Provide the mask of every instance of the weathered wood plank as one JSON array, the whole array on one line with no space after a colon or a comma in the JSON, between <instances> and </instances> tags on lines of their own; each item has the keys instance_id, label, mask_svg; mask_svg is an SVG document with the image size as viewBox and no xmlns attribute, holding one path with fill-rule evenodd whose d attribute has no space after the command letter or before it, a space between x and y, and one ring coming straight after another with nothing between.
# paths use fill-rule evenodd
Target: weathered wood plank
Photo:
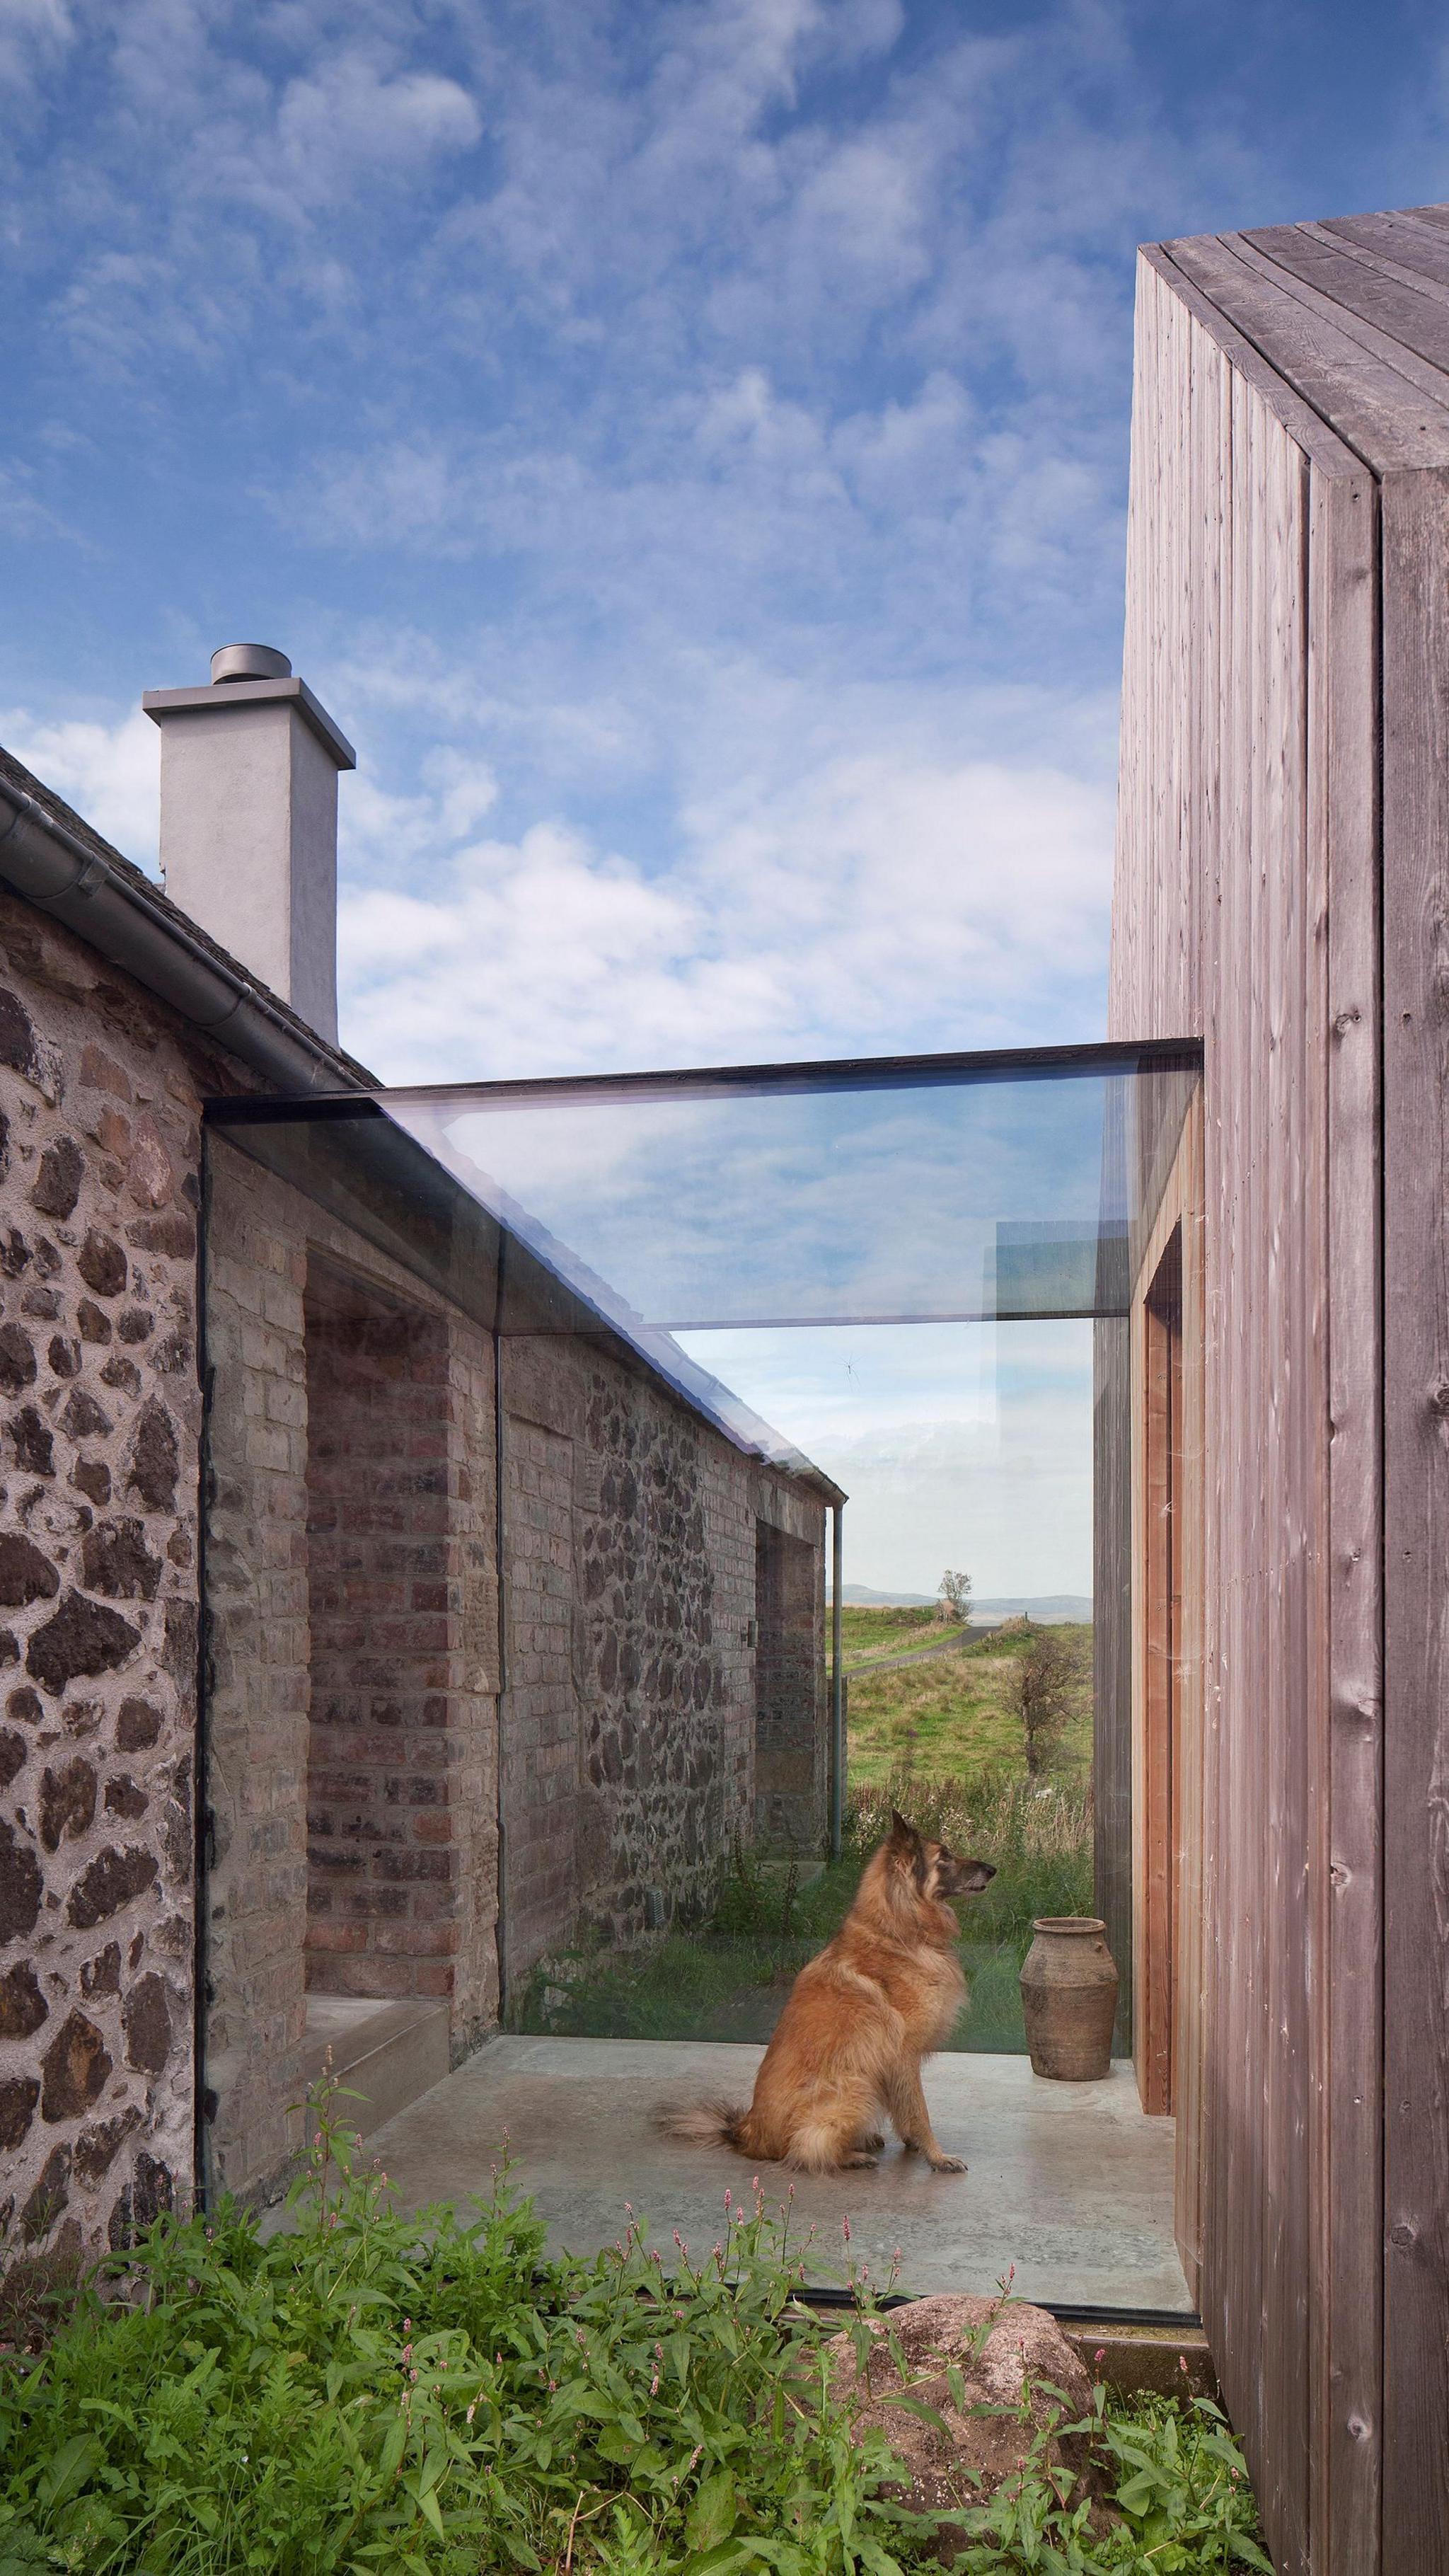
<instances>
[{"instance_id":1,"label":"weathered wood plank","mask_svg":"<svg viewBox=\"0 0 1449 2576\"><path fill-rule=\"evenodd\" d=\"M1223 1947L1216 1996L1216 2043L1209 2061L1208 2158L1215 2182L1215 2224L1204 2244L1204 2315L1210 2314L1230 2411L1243 2433L1256 2474L1262 2457L1263 2345L1259 2307L1262 2126L1251 2044L1261 1952L1254 1935L1262 1809L1251 1744L1243 1745L1241 1711L1253 1613L1244 1570L1253 1562L1253 1499L1231 1440L1232 1425L1257 1418L1243 1363L1251 1357L1253 1214L1245 1186L1251 1171L1252 1058L1241 1046L1241 1031L1249 1010L1253 911L1253 783L1258 771L1253 689L1257 667L1253 571L1252 392L1236 374L1232 383L1229 657L1222 714L1233 788L1225 822L1228 866L1221 923L1222 947L1211 968L1218 992L1219 1020L1213 1068L1220 1128L1218 1158L1209 1180L1208 1216L1217 1247L1222 1319L1212 1400L1215 1443L1209 1502L1219 1521L1220 1596L1209 1608L1216 1627L1222 1864L1218 1934Z\"/></svg>"},{"instance_id":2,"label":"weathered wood plank","mask_svg":"<svg viewBox=\"0 0 1449 2576\"><path fill-rule=\"evenodd\" d=\"M1331 315L1339 328L1351 331L1350 315L1369 327L1361 343L1443 406L1449 405L1449 312L1430 290L1408 282L1311 227L1292 225L1249 230L1237 238L1316 293L1312 310Z\"/></svg>"},{"instance_id":3,"label":"weathered wood plank","mask_svg":"<svg viewBox=\"0 0 1449 2576\"><path fill-rule=\"evenodd\" d=\"M1314 1318L1322 1303L1322 1136L1306 1086L1306 1061L1323 1062L1323 1032L1310 992L1309 959L1312 937L1306 852L1308 463L1275 426L1270 440L1271 540L1270 631L1278 646L1269 720L1276 790L1265 923L1269 1045L1272 1053L1266 1181L1270 1292L1266 1354L1273 1434L1268 1456L1269 1652L1274 1722L1268 1745L1272 1918L1266 2064L1270 2106L1268 2158L1272 2232L1266 2256L1276 2454L1281 2464L1280 2561L1308 2567L1308 2361L1312 1949L1309 1916L1308 1749L1317 1714L1311 1702L1312 1554L1321 1514L1322 1462L1315 1401L1323 1382ZM1308 1193L1319 1193L1310 1219Z\"/></svg>"},{"instance_id":4,"label":"weathered wood plank","mask_svg":"<svg viewBox=\"0 0 1449 2576\"><path fill-rule=\"evenodd\" d=\"M1382 493L1383 606L1384 1310L1385 1358L1385 1969L1386 2219L1383 2552L1386 2569L1449 2566L1449 1619L1449 1264L1444 1217L1449 1165L1449 779L1443 755L1449 675L1449 474L1386 477Z\"/></svg>"},{"instance_id":5,"label":"weathered wood plank","mask_svg":"<svg viewBox=\"0 0 1449 2576\"><path fill-rule=\"evenodd\" d=\"M1203 1886L1203 1955L1213 1972L1203 1997L1202 2024L1199 2308L1208 2307L1209 2247L1221 2248L1226 2232L1221 2153L1213 2121L1222 2036L1219 2001L1230 1876L1223 1831L1229 1780L1223 1742L1225 1550L1230 1538L1216 1500L1216 1467L1226 1326L1222 1287L1225 1253L1221 1203L1224 1150L1220 1068L1223 1061L1223 995L1216 962L1224 951L1224 922L1235 872L1231 831L1237 793L1238 757L1228 714L1233 666L1233 421L1236 366L1197 316L1194 327L1215 353L1207 434L1216 447L1216 515L1213 576L1220 636L1215 661L1204 669L1203 769L1212 803L1210 817L1212 902L1202 919L1202 950L1195 966L1200 989L1206 1064L1203 1104L1201 1286L1203 1322L1203 1435L1202 1456L1204 1811Z\"/></svg>"},{"instance_id":6,"label":"weathered wood plank","mask_svg":"<svg viewBox=\"0 0 1449 2576\"><path fill-rule=\"evenodd\" d=\"M1178 241L1165 246L1174 262L1227 317L1317 413L1375 471L1449 463L1449 411L1352 335L1368 329L1348 316L1320 312L1314 306L1312 290L1281 271L1275 271L1236 236Z\"/></svg>"},{"instance_id":7,"label":"weathered wood plank","mask_svg":"<svg viewBox=\"0 0 1449 2576\"><path fill-rule=\"evenodd\" d=\"M1182 1416L1180 1446L1181 1629L1178 1644L1178 1738L1180 1778L1176 2011L1179 2038L1175 2053L1175 2231L1185 2274L1195 2301L1200 2298L1202 2263L1202 2091L1204 2040L1205 1751L1203 1645L1204 1623L1204 1430L1203 1407L1204 1335L1202 1255L1202 1105L1200 1093L1190 1108L1174 1182L1182 1249Z\"/></svg>"},{"instance_id":8,"label":"weathered wood plank","mask_svg":"<svg viewBox=\"0 0 1449 2576\"><path fill-rule=\"evenodd\" d=\"M1433 228L1449 230L1449 205L1441 202L1396 211L1406 219L1422 223Z\"/></svg>"},{"instance_id":9,"label":"weathered wood plank","mask_svg":"<svg viewBox=\"0 0 1449 2576\"><path fill-rule=\"evenodd\" d=\"M1373 216L1297 227L1307 237L1333 246L1373 274L1388 277L1449 308L1449 241L1441 234L1389 216Z\"/></svg>"},{"instance_id":10,"label":"weathered wood plank","mask_svg":"<svg viewBox=\"0 0 1449 2576\"><path fill-rule=\"evenodd\" d=\"M1314 2396L1320 2435L1311 2516L1317 2564L1335 2569L1374 2568L1378 2558L1382 2355L1382 1939L1381 1417L1378 799L1378 494L1372 477L1328 478L1313 473L1309 627L1310 846L1326 909L1326 1057L1328 1353L1328 1741L1319 1765L1324 1837L1318 1847L1323 1985L1317 2046L1323 2081L1316 2165Z\"/></svg>"},{"instance_id":11,"label":"weathered wood plank","mask_svg":"<svg viewBox=\"0 0 1449 2576\"><path fill-rule=\"evenodd\" d=\"M1353 217L1326 219L1320 228L1336 239L1349 239L1369 246L1384 245L1416 275L1449 284L1449 246L1443 227L1428 220L1422 210L1392 210Z\"/></svg>"},{"instance_id":12,"label":"weathered wood plank","mask_svg":"<svg viewBox=\"0 0 1449 2576\"><path fill-rule=\"evenodd\" d=\"M1319 471L1351 475L1362 470L1362 459L1292 387L1276 372L1253 343L1169 255L1167 245L1149 245L1139 251L1139 281L1146 270L1163 281L1172 300L1182 304L1239 377L1253 389ZM1138 338L1144 337L1140 304Z\"/></svg>"},{"instance_id":13,"label":"weathered wood plank","mask_svg":"<svg viewBox=\"0 0 1449 2576\"><path fill-rule=\"evenodd\" d=\"M1242 678L1250 743L1245 937L1237 957L1227 964L1234 1014L1231 1042L1246 1071L1242 1091L1247 1151L1229 1181L1241 1208L1238 1263L1244 1330L1230 1361L1229 1406L1222 1433L1242 1531L1236 1584L1245 1631L1233 1678L1230 1746L1246 1795L1239 1846L1244 1917L1241 2050L1244 2089L1235 2109L1244 2126L1250 2187L1235 2219L1242 2236L1240 2330L1250 2333L1254 2349L1251 2418L1256 2480L1275 2559L1280 2557L1289 2464L1283 2459L1272 2337L1275 2280L1270 2266L1275 2184L1270 2015L1273 2006L1276 1920L1272 1901L1277 1821L1270 1802L1277 1674L1269 1623L1275 1603L1269 1510L1275 1388L1270 1356L1274 1260L1266 1179L1273 1072L1267 982L1273 943L1267 933L1274 829L1279 813L1278 747L1272 713L1281 642L1273 623L1270 440L1276 428L1258 405L1246 404L1243 421L1245 515L1248 563L1245 608L1250 661Z\"/></svg>"}]
</instances>

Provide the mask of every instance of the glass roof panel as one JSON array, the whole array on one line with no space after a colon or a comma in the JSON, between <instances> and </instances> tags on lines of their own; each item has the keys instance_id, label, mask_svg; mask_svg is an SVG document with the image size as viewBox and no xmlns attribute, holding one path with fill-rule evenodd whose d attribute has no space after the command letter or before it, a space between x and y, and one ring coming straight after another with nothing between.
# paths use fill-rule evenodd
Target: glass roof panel
<instances>
[{"instance_id":1,"label":"glass roof panel","mask_svg":"<svg viewBox=\"0 0 1449 2576\"><path fill-rule=\"evenodd\" d=\"M401 1090L339 1100L213 1103L211 1122L493 1327L508 1333L607 1331L629 1344L744 1445L782 1461L795 1453L707 1364L740 1327L789 1336L810 1329L1093 1318L1125 1313L1138 1243L1197 1075L1197 1048L1161 1044Z\"/></svg>"}]
</instances>

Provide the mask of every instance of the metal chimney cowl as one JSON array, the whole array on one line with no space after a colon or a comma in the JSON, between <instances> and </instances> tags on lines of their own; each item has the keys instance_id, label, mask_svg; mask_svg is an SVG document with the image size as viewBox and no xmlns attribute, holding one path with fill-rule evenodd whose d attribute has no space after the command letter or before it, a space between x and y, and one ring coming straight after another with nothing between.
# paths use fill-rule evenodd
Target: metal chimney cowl
<instances>
[{"instance_id":1,"label":"metal chimney cowl","mask_svg":"<svg viewBox=\"0 0 1449 2576\"><path fill-rule=\"evenodd\" d=\"M160 853L167 894L183 911L325 1039L336 1044L337 782L339 771L356 767L353 748L284 655L269 646L237 643L213 653L209 686L147 691L141 706L162 731Z\"/></svg>"}]
</instances>

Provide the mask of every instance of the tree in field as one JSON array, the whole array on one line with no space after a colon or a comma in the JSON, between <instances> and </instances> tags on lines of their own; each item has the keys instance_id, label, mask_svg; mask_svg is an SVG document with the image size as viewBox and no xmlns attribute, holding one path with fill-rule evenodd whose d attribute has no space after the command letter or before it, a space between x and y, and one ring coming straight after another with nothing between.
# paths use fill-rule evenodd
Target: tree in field
<instances>
[{"instance_id":1,"label":"tree in field","mask_svg":"<svg viewBox=\"0 0 1449 2576\"><path fill-rule=\"evenodd\" d=\"M954 1620L964 1624L969 1619L971 1600L971 1579L966 1572L948 1570L943 1575L939 1588L940 1596L939 1616L945 1620Z\"/></svg>"},{"instance_id":2,"label":"tree in field","mask_svg":"<svg viewBox=\"0 0 1449 2576\"><path fill-rule=\"evenodd\" d=\"M1081 1661L1073 1643L1051 1628L1032 1631L1030 1643L1017 1661L1011 1682L1023 1731L1027 1772L1035 1778L1053 1766L1074 1710Z\"/></svg>"}]
</instances>

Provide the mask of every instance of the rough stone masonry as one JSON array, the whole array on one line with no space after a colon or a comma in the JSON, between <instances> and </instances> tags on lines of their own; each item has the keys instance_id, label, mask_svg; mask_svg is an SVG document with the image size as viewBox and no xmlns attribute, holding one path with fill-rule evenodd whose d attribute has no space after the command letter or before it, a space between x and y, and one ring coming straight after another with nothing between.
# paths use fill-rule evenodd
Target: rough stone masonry
<instances>
[{"instance_id":1,"label":"rough stone masonry","mask_svg":"<svg viewBox=\"0 0 1449 2576\"><path fill-rule=\"evenodd\" d=\"M196 1205L201 1064L171 1023L76 942L8 898L0 903L0 2039L0 2213L9 2247L64 2239L117 2246L186 2188L192 2166L192 1833L197 1601Z\"/></svg>"}]
</instances>

